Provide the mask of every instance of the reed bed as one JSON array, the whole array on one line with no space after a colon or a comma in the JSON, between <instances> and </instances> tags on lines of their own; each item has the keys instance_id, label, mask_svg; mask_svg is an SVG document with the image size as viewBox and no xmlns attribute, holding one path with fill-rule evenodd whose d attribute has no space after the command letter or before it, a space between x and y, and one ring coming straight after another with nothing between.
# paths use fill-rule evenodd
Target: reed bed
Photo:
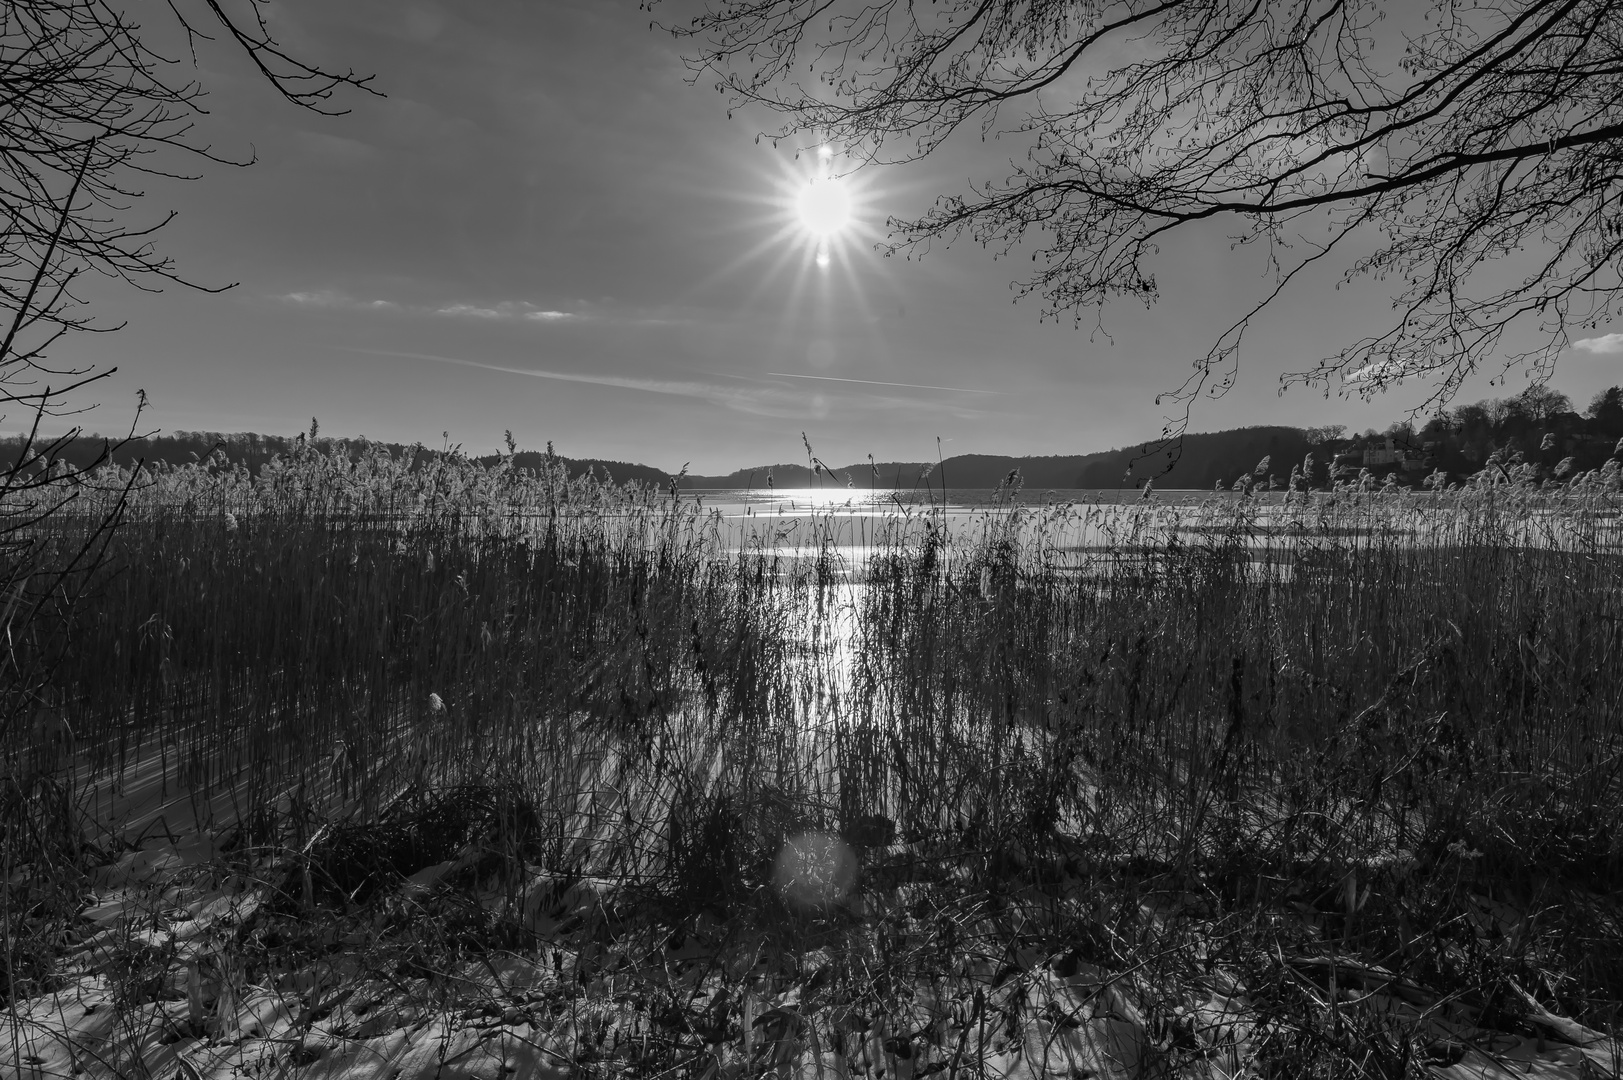
<instances>
[{"instance_id":1,"label":"reed bed","mask_svg":"<svg viewBox=\"0 0 1623 1080\"><path fill-rule=\"evenodd\" d=\"M56 644L14 642L16 715L61 717L6 730L8 865L67 862L28 805L103 823L73 845L112 858L120 783L156 770L241 859L273 851L287 918L361 910L431 864L543 868L555 883L595 882L620 898L611 936L630 943L646 927L752 926L718 939L774 943L795 962L735 977L717 1040L699 1039L699 1006L669 998L682 1023L630 1057L581 1057L581 1068L703 1074L736 1029L746 1070L762 1053L750 996L810 986L814 950L839 973L781 1036L815 1057L819 1022L885 1015L916 1068L967 1069L963 1036L952 1056L941 1017L1014 1024L1039 972L1132 989L1139 1012L1138 1074L1421 1075L1469 1049L1355 1004L1359 987L1409 985L1489 1026L1531 1032L1552 1015L1616 1036L1623 991L1623 827L1623 560L1615 470L1556 486L1505 484L1412 494L1359 490L1103 507L1003 504L965 525L929 509L894 519L853 559L825 529L823 549L740 542L716 516L664 494L424 453L399 459L363 446L328 445L247 474L216 457L184 469L101 475L98 498L122 500L122 523ZM855 874L812 911L783 891L783 857L808 837L837 838ZM485 948L538 948L512 884L498 914L479 923ZM1208 999L1218 974L1248 1002L1246 1023L1190 1028L1191 996ZM25 961L13 936L10 997L50 985L50 963ZM39 539L70 546L96 512L43 519ZM1503 927L1482 916L1484 902L1517 912ZM14 885L11 910L45 902ZM1003 959L976 975L977 949Z\"/></svg>"}]
</instances>

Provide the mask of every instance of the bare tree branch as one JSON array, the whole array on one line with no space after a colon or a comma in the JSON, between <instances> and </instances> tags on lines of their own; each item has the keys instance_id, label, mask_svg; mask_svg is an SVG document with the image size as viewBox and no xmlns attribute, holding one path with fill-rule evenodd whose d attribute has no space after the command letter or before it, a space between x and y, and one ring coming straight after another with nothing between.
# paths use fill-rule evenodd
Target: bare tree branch
<instances>
[{"instance_id":1,"label":"bare tree branch","mask_svg":"<svg viewBox=\"0 0 1623 1080\"><path fill-rule=\"evenodd\" d=\"M121 0L0 0L0 312L8 313L0 340L0 407L20 405L33 415L14 459L0 466L0 753L15 753L15 725L49 685L52 667L68 644L71 608L103 555L122 514L123 500L76 532L53 533L53 520L72 512L85 485L100 482L96 471L110 459L111 442L89 466L71 466L58 458L82 433L78 425L55 437L42 434L42 424L82 412L73 395L113 372L50 364L46 352L69 332L117 329L92 325L73 286L88 271L116 277L147 290L172 282L218 291L186 280L152 240L173 214L143 221L133 216L146 176L177 177L176 156L228 161L192 139L203 90L190 76L203 26L222 32L287 101L313 111L334 115L333 95L345 88L372 92L369 77L327 71L284 52L267 30L264 0L169 0L145 9L176 21L190 54L191 66L160 54ZM109 480L127 494L135 473ZM19 646L27 640L29 662L19 663Z\"/></svg>"},{"instance_id":2,"label":"bare tree branch","mask_svg":"<svg viewBox=\"0 0 1623 1080\"><path fill-rule=\"evenodd\" d=\"M1395 313L1390 324L1285 380L1369 395L1400 379L1427 379L1440 405L1483 365L1524 366L1546 379L1574 330L1607 321L1619 296L1623 221L1623 0L1158 0L711 0L672 32L693 45L689 66L740 105L758 105L783 117L772 138L816 137L875 165L927 156L967 123L1024 141L1026 153L1003 178L944 196L919 217L892 221L891 252L964 236L1003 252L1024 244L1034 250L1036 268L1017 290L1042 298L1042 316L1083 321L1111 298L1158 299L1154 264L1165 239L1199 221L1232 221L1237 243L1265 245L1280 288L1355 233L1376 250L1343 263L1344 276L1388 283ZM1222 393L1233 384L1242 332L1280 294L1277 287L1215 342L1171 400ZM1169 438L1184 430L1188 412L1168 420Z\"/></svg>"}]
</instances>

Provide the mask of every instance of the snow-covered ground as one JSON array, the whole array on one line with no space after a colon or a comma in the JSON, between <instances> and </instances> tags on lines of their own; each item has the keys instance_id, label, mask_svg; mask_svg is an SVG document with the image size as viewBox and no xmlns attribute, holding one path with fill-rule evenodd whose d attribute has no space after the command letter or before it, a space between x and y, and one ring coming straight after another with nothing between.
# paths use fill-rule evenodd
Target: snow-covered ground
<instances>
[{"instance_id":1,"label":"snow-covered ground","mask_svg":"<svg viewBox=\"0 0 1623 1080\"><path fill-rule=\"evenodd\" d=\"M1149 1008L1167 994L1137 970L1113 970L1032 944L1093 900L1085 880L1005 894L994 906L951 889L952 879L882 884L835 899L822 917L777 925L755 917L727 923L705 914L674 931L610 883L526 871L522 880L468 882L469 857L429 867L350 913L300 908L298 873L272 859L227 862L167 841L153 841L90 873L78 925L61 945L58 988L15 1005L0 1031L0 1075L15 1077L351 1077L384 1080L686 1073L697 1076L916 1077L931 1075L1138 1077L1158 1074L1239 1078L1271 1036L1243 984L1217 967L1182 988L1176 1008ZM1478 1028L1471 1008L1333 951L1280 958L1306 994L1349 1024L1382 1016L1412 1033L1434 1076L1587 1080L1618 1075L1618 1043L1527 1001L1520 1035ZM518 929L507 946L459 947L443 933L464 912L498 913ZM1481 918L1513 926L1524 914L1483 899ZM1184 897L1144 914L1156 925L1186 915ZM957 934L959 946L943 953L940 934Z\"/></svg>"}]
</instances>

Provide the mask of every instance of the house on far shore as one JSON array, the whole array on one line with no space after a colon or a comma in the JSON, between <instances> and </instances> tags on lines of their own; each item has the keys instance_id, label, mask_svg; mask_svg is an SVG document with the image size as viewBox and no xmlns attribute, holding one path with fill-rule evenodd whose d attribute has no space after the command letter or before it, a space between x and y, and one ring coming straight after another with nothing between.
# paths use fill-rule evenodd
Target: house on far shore
<instances>
[{"instance_id":1,"label":"house on far shore","mask_svg":"<svg viewBox=\"0 0 1623 1080\"><path fill-rule=\"evenodd\" d=\"M1346 450L1334 456L1333 466L1361 467L1370 469L1395 467L1407 471L1424 471L1435 467L1438 444L1429 442L1419 449L1405 445L1391 434L1356 442Z\"/></svg>"}]
</instances>

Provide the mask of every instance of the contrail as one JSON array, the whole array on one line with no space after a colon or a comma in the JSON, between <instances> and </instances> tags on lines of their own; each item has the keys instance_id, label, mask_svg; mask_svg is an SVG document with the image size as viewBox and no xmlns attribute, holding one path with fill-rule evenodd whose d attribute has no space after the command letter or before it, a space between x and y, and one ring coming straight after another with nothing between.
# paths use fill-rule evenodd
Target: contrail
<instances>
[{"instance_id":1,"label":"contrail","mask_svg":"<svg viewBox=\"0 0 1623 1080\"><path fill-rule=\"evenodd\" d=\"M961 393L997 396L1004 396L1002 392L977 389L960 388L920 384L911 384L837 377L773 372L765 373L775 377L828 381L865 385L900 388L922 389Z\"/></svg>"},{"instance_id":2,"label":"contrail","mask_svg":"<svg viewBox=\"0 0 1623 1080\"><path fill-rule=\"evenodd\" d=\"M697 383L668 380L655 380L613 376L590 375L521 368L487 363L461 358L411 352L344 346L332 346L347 351L371 355L423 360L550 380L581 383L685 396L716 398L722 396L718 389Z\"/></svg>"},{"instance_id":3,"label":"contrail","mask_svg":"<svg viewBox=\"0 0 1623 1080\"><path fill-rule=\"evenodd\" d=\"M488 363L457 357L402 351L333 345L335 349L368 355L414 359L511 374L546 380L588 384L698 399L739 412L775 418L803 417L804 409L791 399L795 396L783 388L770 386L757 389L730 389L693 381L646 379L620 376L579 374Z\"/></svg>"}]
</instances>

